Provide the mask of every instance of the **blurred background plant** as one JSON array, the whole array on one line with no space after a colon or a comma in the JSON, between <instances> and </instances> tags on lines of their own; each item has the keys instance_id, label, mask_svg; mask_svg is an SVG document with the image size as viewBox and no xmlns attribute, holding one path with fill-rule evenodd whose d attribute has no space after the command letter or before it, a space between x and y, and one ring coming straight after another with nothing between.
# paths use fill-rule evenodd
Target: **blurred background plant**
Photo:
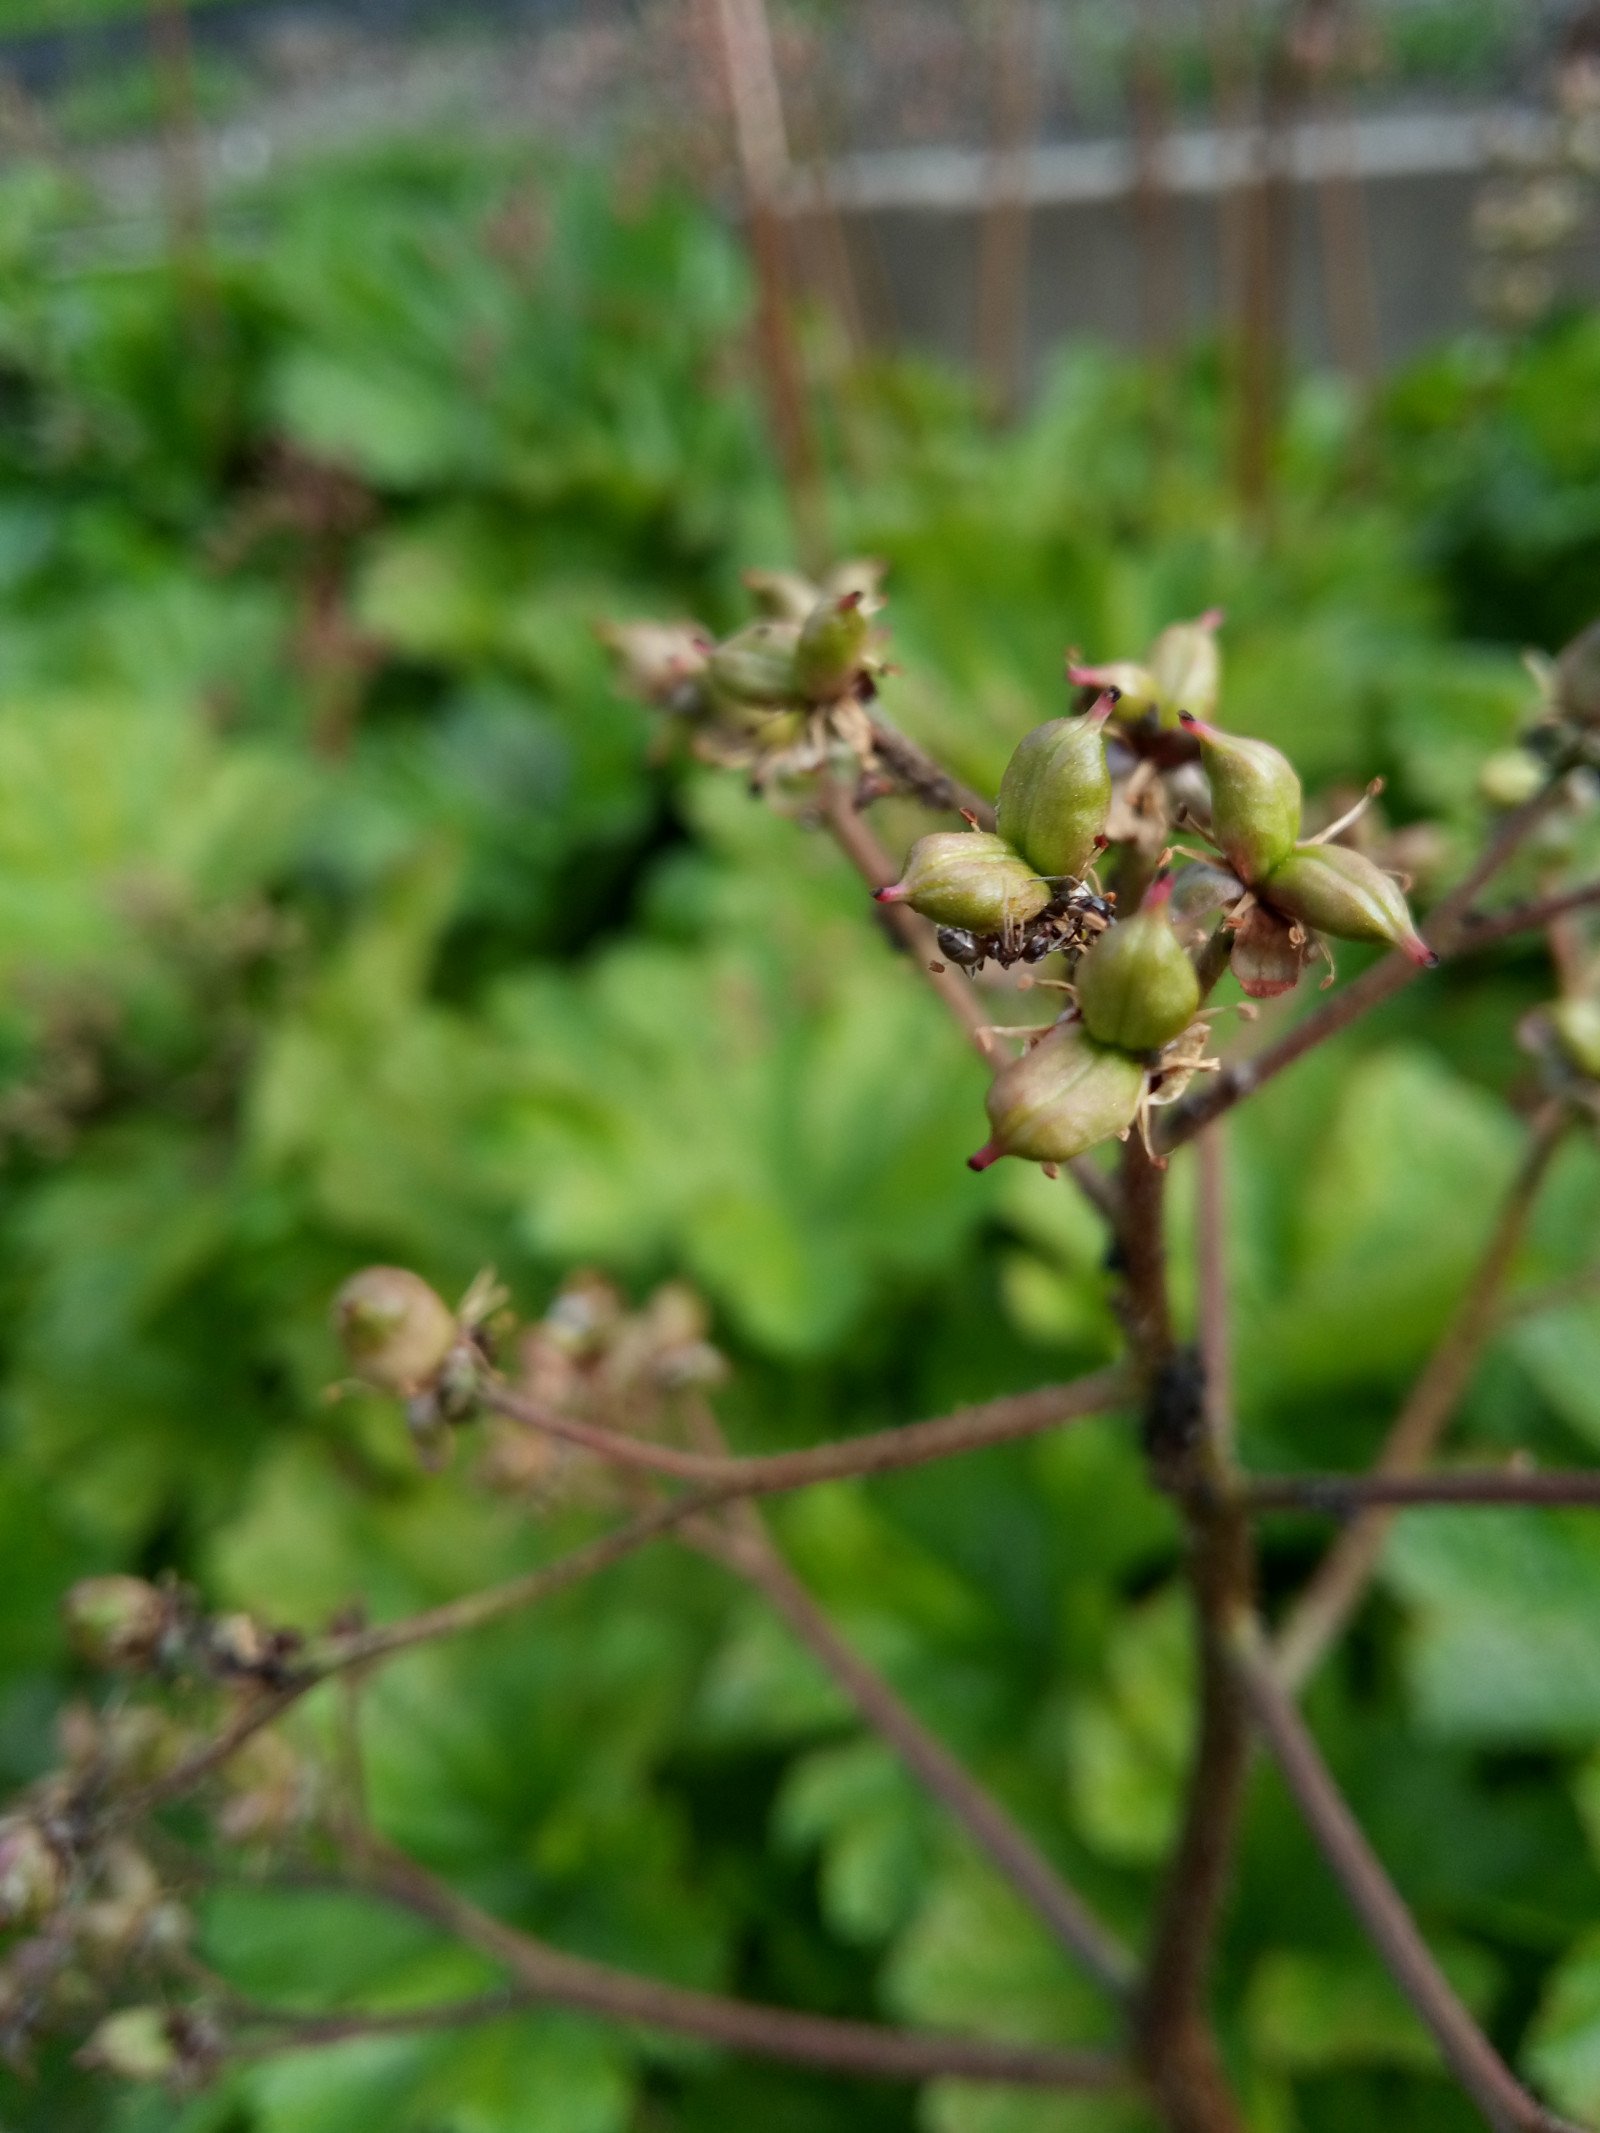
<instances>
[{"instance_id":1,"label":"blurred background plant","mask_svg":"<svg viewBox=\"0 0 1600 2133\"><path fill-rule=\"evenodd\" d=\"M1600 604L1600 315L1554 299L1529 326L1468 332L1379 382L1296 374L1252 444L1248 312L1191 351L1060 350L1005 425L987 379L853 342L813 281L772 288L672 128L637 130L603 160L434 134L317 156L238 191L215 219L183 163L181 111L163 234L141 250L105 243L84 181L49 154L18 158L0 183L0 1390L0 1769L10 1790L52 1763L89 1684L65 1654L54 1602L83 1573L177 1569L215 1600L313 1627L359 1599L382 1618L550 1555L590 1511L447 1486L415 1471L391 1409L363 1395L329 1405L328 1297L365 1260L413 1264L452 1297L489 1261L530 1315L582 1264L642 1298L671 1276L696 1285L735 1373L718 1403L741 1447L796 1446L1098 1365L1114 1335L1089 1214L1034 1173L967 1176L985 1075L879 938L835 853L672 748L616 682L597 622L667 612L728 630L745 614L740 570L816 542L888 563L895 719L986 792L1024 729L1061 708L1061 653L1128 657L1174 617L1224 606L1229 724L1289 747L1328 818L1372 773L1424 889L1480 834L1484 766L1514 742L1536 694L1520 653L1558 648ZM380 1826L501 1910L576 1948L697 1984L1047 2040L1084 2033L1083 1989L755 1601L689 1554L661 1550L537 1618L393 1666L362 1697L364 1779ZM1310 1705L1355 1802L1476 2010L1569 2111L1600 2114L1600 1525L1591 1514L1427 1510L1399 1522L1374 1600ZM1143 1915L1188 1751L1175 1524L1116 1423L786 1505L776 1527L817 1596L1125 1930ZM1360 1464L1439 1333L1517 1156L1518 1020L1553 990L1537 939L1440 973L1276 1083L1237 1123L1230 1198L1244 1454L1260 1466ZM1138 2124L1119 2103L837 2084L544 2014L467 2035L370 2039L238 2069L194 2101L116 2088L48 2048L4 2085L6 2131L691 2133L728 2124L1025 2133ZM1254 2126L1317 2133L1400 2119L1426 2133L1472 2124L1269 1781L1253 1792L1222 1977ZM1578 1464L1600 1447L1600 1158L1576 1139L1559 1154L1460 1436ZM418 1929L331 1894L306 1914L243 1888L201 1906L205 1958L258 1995L394 2005L473 1982ZM1269 1529L1270 1592L1313 1560L1319 1529L1291 1518ZM1486 80L1520 48L1504 14L1462 10ZM1576 816L1523 864L1524 888L1596 843ZM1400 11L1415 50L1446 7ZM1179 41L1169 80L1214 79ZM750 327L779 303L779 352Z\"/></svg>"}]
</instances>

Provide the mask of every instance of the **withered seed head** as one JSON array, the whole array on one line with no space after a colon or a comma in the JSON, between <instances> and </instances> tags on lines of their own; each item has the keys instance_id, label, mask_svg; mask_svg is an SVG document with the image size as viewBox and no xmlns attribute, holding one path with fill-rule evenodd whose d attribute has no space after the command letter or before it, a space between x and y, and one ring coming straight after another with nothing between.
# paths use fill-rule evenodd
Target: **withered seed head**
<instances>
[{"instance_id":1,"label":"withered seed head","mask_svg":"<svg viewBox=\"0 0 1600 2133\"><path fill-rule=\"evenodd\" d=\"M406 1399L427 1388L435 1380L458 1337L457 1320L434 1290L414 1272L398 1267L372 1266L352 1276L337 1293L332 1310L334 1329L356 1374L378 1389Z\"/></svg>"}]
</instances>

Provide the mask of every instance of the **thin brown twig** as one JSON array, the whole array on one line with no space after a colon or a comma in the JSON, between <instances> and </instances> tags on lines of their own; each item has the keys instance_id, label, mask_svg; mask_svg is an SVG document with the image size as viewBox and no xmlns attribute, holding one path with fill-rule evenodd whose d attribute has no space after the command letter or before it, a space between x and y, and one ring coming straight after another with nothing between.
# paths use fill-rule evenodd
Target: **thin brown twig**
<instances>
[{"instance_id":1,"label":"thin brown twig","mask_svg":"<svg viewBox=\"0 0 1600 2133\"><path fill-rule=\"evenodd\" d=\"M926 1791L952 1815L1056 1938L1115 1999L1124 1998L1133 1976L1133 1959L997 1801L915 1715L887 1681L844 1638L778 1552L751 1505L743 1505L739 1531L702 1535L697 1542L756 1588L849 1696L867 1725L889 1745Z\"/></svg>"},{"instance_id":2,"label":"thin brown twig","mask_svg":"<svg viewBox=\"0 0 1600 2133\"><path fill-rule=\"evenodd\" d=\"M874 751L909 793L933 810L971 815L981 829L992 831L995 823L994 805L949 772L924 749L887 720L879 710L875 710L868 716Z\"/></svg>"},{"instance_id":3,"label":"thin brown twig","mask_svg":"<svg viewBox=\"0 0 1600 2133\"><path fill-rule=\"evenodd\" d=\"M790 179L790 157L766 0L706 0L731 114L757 288L756 331L763 384L802 560L811 571L823 568L829 548L819 459L804 365L792 317L787 228L784 207Z\"/></svg>"},{"instance_id":4,"label":"thin brown twig","mask_svg":"<svg viewBox=\"0 0 1600 2133\"><path fill-rule=\"evenodd\" d=\"M1393 1979L1433 2037L1448 2065L1496 2133L1578 2133L1545 2109L1517 2080L1440 1971L1412 1916L1354 1818L1279 1675L1263 1630L1252 1614L1235 1622L1230 1644L1235 1668L1255 1721L1310 1832Z\"/></svg>"},{"instance_id":5,"label":"thin brown twig","mask_svg":"<svg viewBox=\"0 0 1600 2133\"><path fill-rule=\"evenodd\" d=\"M484 1390L485 1404L509 1418L617 1464L693 1482L738 1495L779 1493L823 1482L892 1471L1022 1438L1115 1404L1128 1388L1124 1372L1110 1368L1071 1382L1004 1397L937 1418L788 1452L764 1455L719 1454L663 1444L574 1418L495 1383Z\"/></svg>"},{"instance_id":6,"label":"thin brown twig","mask_svg":"<svg viewBox=\"0 0 1600 2133\"><path fill-rule=\"evenodd\" d=\"M1300 1510L1339 1516L1374 1505L1403 1508L1457 1505L1535 1505L1545 1507L1578 1507L1600 1505L1600 1470L1544 1470L1509 1468L1451 1470L1424 1474L1314 1474L1259 1477L1242 1490L1246 1507L1255 1512ZM1284 1667L1280 1657L1280 1673L1291 1690L1305 1677Z\"/></svg>"},{"instance_id":7,"label":"thin brown twig","mask_svg":"<svg viewBox=\"0 0 1600 2133\"><path fill-rule=\"evenodd\" d=\"M1219 1121L1196 1138L1196 1283L1198 1302L1198 1331L1205 1424L1212 1443L1225 1458L1232 1457L1234 1434L1232 1333L1229 1287L1229 1228L1226 1121Z\"/></svg>"},{"instance_id":8,"label":"thin brown twig","mask_svg":"<svg viewBox=\"0 0 1600 2133\"><path fill-rule=\"evenodd\" d=\"M1052 2049L918 2032L764 2006L661 1982L560 1951L484 1911L411 1859L387 1847L372 1866L367 1885L499 1962L536 1999L614 2020L697 2038L752 2055L886 2080L919 2081L944 2077L1058 2089L1101 2089L1129 2079L1127 2065L1109 2053Z\"/></svg>"},{"instance_id":9,"label":"thin brown twig","mask_svg":"<svg viewBox=\"0 0 1600 2133\"><path fill-rule=\"evenodd\" d=\"M1532 1122L1526 1151L1505 1195L1477 1265L1440 1338L1389 1431L1370 1474L1376 1480L1416 1474L1429 1461L1499 1324L1495 1305L1515 1262L1541 1185L1569 1121L1564 1106L1551 1103ZM1373 1497L1370 1508L1352 1522L1329 1551L1291 1609L1275 1643L1281 1677L1293 1691L1304 1685L1353 1616L1375 1573L1394 1515Z\"/></svg>"}]
</instances>

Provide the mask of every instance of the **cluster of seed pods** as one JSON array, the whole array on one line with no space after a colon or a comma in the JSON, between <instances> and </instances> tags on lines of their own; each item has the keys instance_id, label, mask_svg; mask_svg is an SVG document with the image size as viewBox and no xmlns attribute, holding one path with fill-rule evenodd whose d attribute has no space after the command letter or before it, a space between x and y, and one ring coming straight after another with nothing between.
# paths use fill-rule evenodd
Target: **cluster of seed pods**
<instances>
[{"instance_id":1,"label":"cluster of seed pods","mask_svg":"<svg viewBox=\"0 0 1600 2133\"><path fill-rule=\"evenodd\" d=\"M1415 929L1404 893L1393 877L1352 847L1302 837L1301 781L1285 755L1264 741L1231 735L1176 703L1175 690L1190 686L1208 711L1218 688L1214 614L1163 632L1146 666L1068 667L1071 679L1103 690L1088 712L1042 724L1020 742L1000 781L995 832L935 833L914 844L899 882L876 892L880 901L902 902L1006 962L1051 936L1039 929L1070 903L1105 840L1114 797L1105 733L1110 716L1197 743L1209 797L1211 840L1226 868L1211 867L1233 934L1245 991L1269 995L1293 984L1312 934L1391 945L1423 964L1436 960ZM1197 969L1172 923L1172 877L1158 875L1134 913L1110 923L1075 963L1073 1009L995 1077L987 1099L991 1138L969 1161L978 1170L1007 1154L1051 1164L1070 1160L1134 1125L1161 1069L1161 1055L1192 1026L1202 1001Z\"/></svg>"}]
</instances>

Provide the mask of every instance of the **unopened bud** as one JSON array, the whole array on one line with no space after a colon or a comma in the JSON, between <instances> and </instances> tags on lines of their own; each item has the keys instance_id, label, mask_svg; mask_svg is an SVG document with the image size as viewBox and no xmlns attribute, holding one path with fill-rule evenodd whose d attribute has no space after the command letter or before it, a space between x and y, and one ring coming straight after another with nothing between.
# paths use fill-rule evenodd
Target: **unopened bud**
<instances>
[{"instance_id":1,"label":"unopened bud","mask_svg":"<svg viewBox=\"0 0 1600 2133\"><path fill-rule=\"evenodd\" d=\"M81 1580L69 1589L62 1603L63 1621L76 1653L90 1664L101 1668L135 1671L152 1666L175 1616L171 1598L153 1585L136 1577L114 1574Z\"/></svg>"},{"instance_id":2,"label":"unopened bud","mask_svg":"<svg viewBox=\"0 0 1600 2133\"><path fill-rule=\"evenodd\" d=\"M1363 855L1344 845L1299 845L1259 886L1259 894L1277 910L1319 931L1340 938L1395 946L1421 967L1432 967L1439 957L1417 934L1406 899L1395 880Z\"/></svg>"},{"instance_id":3,"label":"unopened bud","mask_svg":"<svg viewBox=\"0 0 1600 2133\"><path fill-rule=\"evenodd\" d=\"M43 1828L26 1814L0 1817L0 1931L36 1922L55 1908L66 1892L68 1877L66 1862Z\"/></svg>"},{"instance_id":4,"label":"unopened bud","mask_svg":"<svg viewBox=\"0 0 1600 2133\"><path fill-rule=\"evenodd\" d=\"M1220 693L1220 658L1216 632L1223 619L1222 610L1212 609L1193 620L1170 625L1158 635L1148 654L1148 668L1156 689L1158 717L1163 725L1175 725L1179 713L1185 710L1203 721L1213 717Z\"/></svg>"},{"instance_id":5,"label":"unopened bud","mask_svg":"<svg viewBox=\"0 0 1600 2133\"><path fill-rule=\"evenodd\" d=\"M1080 963L1075 978L1079 1008L1089 1035L1100 1043L1139 1053L1159 1050L1187 1028L1201 1004L1197 974L1173 927L1170 914L1171 878L1154 882L1136 913L1107 927Z\"/></svg>"},{"instance_id":6,"label":"unopened bud","mask_svg":"<svg viewBox=\"0 0 1600 2133\"><path fill-rule=\"evenodd\" d=\"M1147 715L1157 713L1160 701L1160 687L1149 669L1134 662L1120 661L1087 666L1069 657L1066 668L1067 679L1075 686L1091 688L1098 692L1116 691L1115 714L1120 723L1133 724Z\"/></svg>"},{"instance_id":7,"label":"unopened bud","mask_svg":"<svg viewBox=\"0 0 1600 2133\"><path fill-rule=\"evenodd\" d=\"M735 706L776 708L795 703L797 694L796 653L801 627L794 621L765 619L747 625L713 650L708 661L708 678L715 693Z\"/></svg>"},{"instance_id":8,"label":"unopened bud","mask_svg":"<svg viewBox=\"0 0 1600 2133\"><path fill-rule=\"evenodd\" d=\"M1300 834L1302 792L1299 777L1285 756L1268 742L1225 733L1188 713L1180 722L1199 739L1212 796L1211 834L1245 883L1253 885L1289 855Z\"/></svg>"},{"instance_id":9,"label":"unopened bud","mask_svg":"<svg viewBox=\"0 0 1600 2133\"><path fill-rule=\"evenodd\" d=\"M170 2012L158 2006L136 2006L117 2011L100 2022L79 2055L81 2064L122 2080L153 2083L171 2080L183 2069L183 2055L174 2034Z\"/></svg>"},{"instance_id":10,"label":"unopened bud","mask_svg":"<svg viewBox=\"0 0 1600 2133\"><path fill-rule=\"evenodd\" d=\"M601 623L596 630L601 642L614 654L622 681L629 692L660 708L686 713L701 706L703 685L713 640L699 624L689 621L669 623L635 621Z\"/></svg>"},{"instance_id":11,"label":"unopened bud","mask_svg":"<svg viewBox=\"0 0 1600 2133\"><path fill-rule=\"evenodd\" d=\"M1531 751L1519 747L1496 752L1486 760L1479 771L1478 788L1481 795L1491 806L1508 810L1523 805L1541 790L1548 775L1546 767Z\"/></svg>"},{"instance_id":12,"label":"unopened bud","mask_svg":"<svg viewBox=\"0 0 1600 2133\"><path fill-rule=\"evenodd\" d=\"M1600 1001L1588 997L1574 996L1557 1000L1545 1011L1561 1050L1570 1064L1580 1073L1591 1078L1600 1079Z\"/></svg>"},{"instance_id":13,"label":"unopened bud","mask_svg":"<svg viewBox=\"0 0 1600 2133\"><path fill-rule=\"evenodd\" d=\"M354 1370L368 1384L399 1397L409 1397L426 1388L437 1376L458 1337L457 1320L434 1290L412 1270L377 1265L353 1275L338 1292L333 1305L333 1325Z\"/></svg>"},{"instance_id":14,"label":"unopened bud","mask_svg":"<svg viewBox=\"0 0 1600 2133\"><path fill-rule=\"evenodd\" d=\"M1129 1053L1095 1043L1079 1023L1060 1025L996 1075L985 1100L992 1131L989 1142L967 1160L971 1169L982 1170L1006 1154L1041 1162L1067 1162L1110 1137L1124 1133L1134 1121L1144 1089L1144 1069Z\"/></svg>"},{"instance_id":15,"label":"unopened bud","mask_svg":"<svg viewBox=\"0 0 1600 2133\"><path fill-rule=\"evenodd\" d=\"M1028 923L1050 904L1052 892L1004 838L990 833L939 832L922 837L911 849L901 881L875 891L875 900L885 903L906 902L937 925L958 927L986 937L999 937Z\"/></svg>"},{"instance_id":16,"label":"unopened bud","mask_svg":"<svg viewBox=\"0 0 1600 2133\"><path fill-rule=\"evenodd\" d=\"M1105 830L1112 800L1112 783L1105 753L1104 724L1116 700L1108 690L1085 716L1055 719L1035 728L1021 739L1006 767L998 793L996 819L999 831L1040 876L1081 879Z\"/></svg>"},{"instance_id":17,"label":"unopened bud","mask_svg":"<svg viewBox=\"0 0 1600 2133\"><path fill-rule=\"evenodd\" d=\"M803 623L793 657L794 681L800 695L809 703L830 704L848 693L857 678L870 631L859 590L819 599Z\"/></svg>"},{"instance_id":18,"label":"unopened bud","mask_svg":"<svg viewBox=\"0 0 1600 2133\"><path fill-rule=\"evenodd\" d=\"M1563 649L1555 663L1555 701L1562 715L1581 724L1600 724L1600 620L1587 627Z\"/></svg>"}]
</instances>

